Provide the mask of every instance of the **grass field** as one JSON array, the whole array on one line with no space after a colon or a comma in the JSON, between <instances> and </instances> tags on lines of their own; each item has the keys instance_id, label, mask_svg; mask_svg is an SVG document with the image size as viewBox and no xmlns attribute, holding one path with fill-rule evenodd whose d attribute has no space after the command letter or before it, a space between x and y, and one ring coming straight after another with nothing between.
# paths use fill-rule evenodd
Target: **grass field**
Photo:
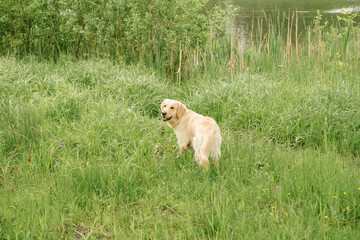
<instances>
[{"instance_id":1,"label":"grass field","mask_svg":"<svg viewBox=\"0 0 360 240\"><path fill-rule=\"evenodd\" d=\"M182 84L180 88L140 65L132 66L101 60L72 61L62 58L56 64L37 61L33 59L17 60L10 57L1 57L0 65L0 239L193 239L359 239L360 235L360 158L360 78L358 74L342 70L342 66L325 73L314 68L275 69L272 73L255 73L204 75ZM164 98L177 99L185 103L187 107L217 120L223 134L222 155L219 169L213 168L208 172L197 167L191 152L187 156L179 154L175 133L161 120L159 106Z\"/></svg>"}]
</instances>

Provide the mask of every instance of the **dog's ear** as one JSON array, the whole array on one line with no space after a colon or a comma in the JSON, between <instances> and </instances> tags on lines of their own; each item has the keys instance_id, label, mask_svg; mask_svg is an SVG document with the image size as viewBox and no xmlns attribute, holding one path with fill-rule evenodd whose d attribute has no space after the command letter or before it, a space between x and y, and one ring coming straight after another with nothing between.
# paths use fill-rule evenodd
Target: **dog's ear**
<instances>
[{"instance_id":1,"label":"dog's ear","mask_svg":"<svg viewBox=\"0 0 360 240\"><path fill-rule=\"evenodd\" d=\"M186 109L185 105L179 102L178 101L178 106L176 114L177 118L180 119L184 114L186 110Z\"/></svg>"}]
</instances>

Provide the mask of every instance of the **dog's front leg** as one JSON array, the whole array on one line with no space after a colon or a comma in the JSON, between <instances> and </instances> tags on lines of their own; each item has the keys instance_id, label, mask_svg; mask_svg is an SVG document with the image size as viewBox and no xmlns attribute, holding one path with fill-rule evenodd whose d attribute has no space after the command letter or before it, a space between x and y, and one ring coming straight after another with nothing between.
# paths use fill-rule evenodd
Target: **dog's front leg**
<instances>
[{"instance_id":1,"label":"dog's front leg","mask_svg":"<svg viewBox=\"0 0 360 240\"><path fill-rule=\"evenodd\" d=\"M180 146L180 153L181 153L187 150L187 147L185 146Z\"/></svg>"},{"instance_id":2,"label":"dog's front leg","mask_svg":"<svg viewBox=\"0 0 360 240\"><path fill-rule=\"evenodd\" d=\"M180 153L186 152L184 153L187 154L187 150L188 146L186 145L180 145Z\"/></svg>"},{"instance_id":3,"label":"dog's front leg","mask_svg":"<svg viewBox=\"0 0 360 240\"><path fill-rule=\"evenodd\" d=\"M188 141L180 141L178 142L179 144L180 150L180 154L184 152L185 152L185 156L187 156L187 152L189 151L187 151L189 146Z\"/></svg>"},{"instance_id":4,"label":"dog's front leg","mask_svg":"<svg viewBox=\"0 0 360 240\"><path fill-rule=\"evenodd\" d=\"M187 150L188 146L188 142L189 142L186 138L178 136L178 142L180 149L180 153L182 153L182 152Z\"/></svg>"}]
</instances>

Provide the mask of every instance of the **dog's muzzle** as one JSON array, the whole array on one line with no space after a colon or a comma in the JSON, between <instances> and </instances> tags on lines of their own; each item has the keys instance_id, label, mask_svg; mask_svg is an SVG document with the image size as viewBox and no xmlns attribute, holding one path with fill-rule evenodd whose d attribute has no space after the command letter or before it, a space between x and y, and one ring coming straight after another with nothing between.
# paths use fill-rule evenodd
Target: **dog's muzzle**
<instances>
[{"instance_id":1,"label":"dog's muzzle","mask_svg":"<svg viewBox=\"0 0 360 240\"><path fill-rule=\"evenodd\" d=\"M168 118L167 119L164 115L163 117L163 121L168 121L172 119L172 116Z\"/></svg>"},{"instance_id":2,"label":"dog's muzzle","mask_svg":"<svg viewBox=\"0 0 360 240\"><path fill-rule=\"evenodd\" d=\"M171 120L172 116L168 118L166 118L166 114L168 114L166 112L162 112L163 121L167 121Z\"/></svg>"}]
</instances>

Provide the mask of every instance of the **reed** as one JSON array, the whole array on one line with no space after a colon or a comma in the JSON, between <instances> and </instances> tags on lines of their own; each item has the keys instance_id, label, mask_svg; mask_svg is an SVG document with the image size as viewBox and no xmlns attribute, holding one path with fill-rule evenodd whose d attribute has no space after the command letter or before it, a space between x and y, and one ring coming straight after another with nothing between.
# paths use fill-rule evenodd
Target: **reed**
<instances>
[{"instance_id":1,"label":"reed","mask_svg":"<svg viewBox=\"0 0 360 240\"><path fill-rule=\"evenodd\" d=\"M258 67L258 63L262 63L261 69L268 71L272 71L275 66L286 66L303 62L302 58L306 56L308 63L318 65L322 70L329 69L330 65L335 65L340 60L328 54L329 50L342 56L341 61L349 63L349 68L359 69L359 63L353 61L353 54L358 52L355 47L351 52L348 47L350 41L355 44L358 40L358 36L355 32L357 28L351 25L348 28L329 26L325 23L322 25L320 14L318 20L315 20L313 25L306 25L306 32L304 41L299 39L299 21L297 12L288 12L287 15L285 13L272 16L264 16L252 21L251 32L245 34L249 36L250 43L246 49L242 49L245 45L238 44L234 44L233 36L236 35L236 42L241 42L240 35L245 33L243 29L240 34L232 30L229 37L231 40L229 48L229 55L217 54L218 62L230 62L232 66L240 66L237 68L231 68L231 72L240 72L245 69L253 69ZM221 50L212 48L210 52L215 52ZM333 34L325 34L332 28ZM267 25L265 32L263 27L264 23ZM343 21L339 21L338 26L341 26ZM343 43L342 48L338 43ZM248 59L244 63L242 59ZM323 35L327 35L325 40ZM219 46L215 44L211 46ZM236 56L232 55L236 52ZM234 60L238 62L233 63Z\"/></svg>"},{"instance_id":2,"label":"reed","mask_svg":"<svg viewBox=\"0 0 360 240\"><path fill-rule=\"evenodd\" d=\"M286 13L277 13L272 16L264 16L253 20L248 32L242 28L240 29L233 28L228 32L224 32L221 38L215 30L217 26L210 26L208 42L205 46L199 46L198 40L194 48L187 46L176 55L179 59L176 64L178 69L182 69L182 75L178 70L177 75L177 81L179 84L179 76L183 82L193 78L193 76L201 74L212 74L218 72L218 70L227 68L232 75L246 71L255 71L272 72L275 70L283 70L288 67L300 64L305 67L310 65L318 67L328 75L332 67L340 64L346 64L350 73L354 70L358 71L359 67L359 62L354 60L358 55L358 47L356 43L359 39L359 34L357 34L357 27L352 25L341 25L348 20L339 19L338 24L330 26L321 22L321 16L314 20L314 23L303 27L306 31L301 40L299 36L299 18L297 12L290 12ZM182 62L186 63L186 67L181 66ZM347 18L351 18L355 16L347 16ZM303 61L307 58L307 62Z\"/></svg>"}]
</instances>

